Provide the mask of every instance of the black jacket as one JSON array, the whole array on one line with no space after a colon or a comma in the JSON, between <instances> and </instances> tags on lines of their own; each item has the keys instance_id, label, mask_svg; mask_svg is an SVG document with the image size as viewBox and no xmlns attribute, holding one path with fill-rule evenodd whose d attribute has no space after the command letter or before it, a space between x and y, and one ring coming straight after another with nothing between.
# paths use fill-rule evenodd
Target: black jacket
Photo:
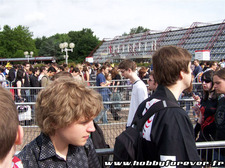
<instances>
[{"instance_id":1,"label":"black jacket","mask_svg":"<svg viewBox=\"0 0 225 168\"><path fill-rule=\"evenodd\" d=\"M142 147L145 159L146 160L152 160L161 161L165 160L188 161L200 161L200 157L199 157L195 143L193 127L188 115L182 108L170 107L172 108L166 108L160 111L155 113L145 124L142 131L143 135L143 145ZM141 111L143 115L147 109L151 107L151 105L155 102L159 100L169 100L177 103L175 98L171 91L167 88L163 86L158 86L157 90L156 90L152 96L148 98L140 104L137 111ZM189 166L177 165L177 167L193 167Z\"/></svg>"}]
</instances>

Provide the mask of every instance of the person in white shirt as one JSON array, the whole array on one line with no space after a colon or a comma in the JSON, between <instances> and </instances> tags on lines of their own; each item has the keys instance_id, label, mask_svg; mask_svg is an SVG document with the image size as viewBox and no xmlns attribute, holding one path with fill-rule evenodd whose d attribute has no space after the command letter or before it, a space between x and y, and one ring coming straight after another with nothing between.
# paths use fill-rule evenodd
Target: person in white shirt
<instances>
[{"instance_id":1,"label":"person in white shirt","mask_svg":"<svg viewBox=\"0 0 225 168\"><path fill-rule=\"evenodd\" d=\"M137 67L135 62L131 60L123 60L119 65L118 69L119 68L123 77L130 79L130 80L132 84L132 90L130 106L127 123L127 127L131 126L131 124L132 122L137 109L140 103L148 97L147 88L143 81L140 79L135 71L136 71L136 67Z\"/></svg>"}]
</instances>

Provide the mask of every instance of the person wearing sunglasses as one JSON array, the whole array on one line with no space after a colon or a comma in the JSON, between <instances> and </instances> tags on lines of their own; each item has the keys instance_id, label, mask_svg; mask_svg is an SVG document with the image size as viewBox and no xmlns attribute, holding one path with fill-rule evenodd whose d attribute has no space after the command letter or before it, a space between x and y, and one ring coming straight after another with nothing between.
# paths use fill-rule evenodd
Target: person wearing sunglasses
<instances>
[{"instance_id":1,"label":"person wearing sunglasses","mask_svg":"<svg viewBox=\"0 0 225 168\"><path fill-rule=\"evenodd\" d=\"M194 111L195 110L199 112L196 113L199 114L199 119L198 119L195 127L195 131L196 141L199 142L210 141L214 141L215 139L216 126L215 123L215 115L217 107L217 95L215 92L214 88L213 77L214 71L210 70L205 72L204 72L201 78L203 91L203 95L200 101L199 96L193 96L196 100L200 102L199 107L195 107ZM206 160L206 155L204 152L202 155L202 159ZM211 161L212 158L210 158L211 154L208 154L208 161Z\"/></svg>"}]
</instances>

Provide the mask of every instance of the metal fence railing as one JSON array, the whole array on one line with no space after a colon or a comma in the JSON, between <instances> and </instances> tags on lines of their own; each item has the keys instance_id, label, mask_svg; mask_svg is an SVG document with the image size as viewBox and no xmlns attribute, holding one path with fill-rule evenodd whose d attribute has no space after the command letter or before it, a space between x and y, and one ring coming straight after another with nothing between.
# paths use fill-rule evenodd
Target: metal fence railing
<instances>
[{"instance_id":1,"label":"metal fence railing","mask_svg":"<svg viewBox=\"0 0 225 168\"><path fill-rule=\"evenodd\" d=\"M224 158L221 158L225 156L224 154L225 142L225 141L214 141L210 142L197 142L196 145L200 156L201 162L195 163L200 165L198 166L200 167L225 167L225 165ZM113 164L113 148L109 148L107 149L96 149L98 156L102 165L102 167L110 167L111 164ZM107 160L105 160L105 158L110 158Z\"/></svg>"},{"instance_id":2,"label":"metal fence railing","mask_svg":"<svg viewBox=\"0 0 225 168\"><path fill-rule=\"evenodd\" d=\"M98 154L99 158L104 158L102 157L106 155L110 162L112 161L112 157L115 139L121 132L125 130L126 124L129 108L131 92L132 88L131 85L122 85L118 86L111 86L107 87L112 94L114 89L117 88L117 91L119 91L121 98L119 101L111 100L107 102L102 103L107 104L111 107L110 108L107 113L108 119L108 123L103 125L100 121L98 124L103 131L106 143L110 145L110 148L104 149L98 149L96 150ZM11 92L14 96L15 103L17 106L19 112L19 116L26 112L27 112L29 116L25 116L20 117L20 123L23 127L24 131L24 140L23 144L18 147L17 150L20 151L25 145L31 141L40 134L40 130L36 124L35 113L35 95L44 87L24 87L20 88L12 87L7 87ZM216 158L217 156L221 157L221 152L223 152L225 146L225 142L216 142L212 142L196 143L200 156L204 161L209 162L209 166L215 159L219 160L222 158ZM194 126L195 122L194 121L195 117L193 112L192 107L195 103L194 99L190 96L188 97L184 97L179 100L180 105L187 111L190 118ZM115 105L121 105L121 110L117 112L122 118L118 121L114 120L113 115L112 117L111 109ZM25 93L24 96L25 97L24 102L18 101L16 96L18 89L25 90L29 90L28 94ZM194 87L193 88L194 93L200 95L202 91L201 83L193 83ZM92 85L88 87L90 87L97 90L103 87L99 87ZM31 98L27 98L28 95ZM124 83L127 81L123 81ZM104 164L104 162L101 163Z\"/></svg>"},{"instance_id":3,"label":"metal fence railing","mask_svg":"<svg viewBox=\"0 0 225 168\"><path fill-rule=\"evenodd\" d=\"M111 100L107 102L103 102L104 104L108 104L110 108L107 113L108 120L108 124L102 124L100 120L98 123L103 131L106 141L110 146L112 148L113 148L116 137L125 129L129 110L131 91L131 85L122 85L118 86L111 86L107 87L112 95L115 87L121 96L120 100ZM38 93L44 87L23 87L19 88L15 87L6 87L11 91L14 96L15 103L16 103L19 114L20 124L24 127L25 131L24 142L20 148L22 148L25 144L29 142L40 133L40 129L36 126L35 111L35 97ZM180 105L187 111L192 122L195 124L194 120L195 118L192 107L195 103L193 97L184 98L179 100ZM118 114L122 119L116 121L112 114L112 109L116 106L120 106ZM28 94L24 92L24 101L18 101L17 96L18 89L25 90L29 90ZM97 90L103 87L98 86L89 86L93 89ZM199 84L195 84L195 86L199 86Z\"/></svg>"},{"instance_id":4,"label":"metal fence railing","mask_svg":"<svg viewBox=\"0 0 225 168\"><path fill-rule=\"evenodd\" d=\"M208 168L215 167L225 167L225 165L224 158L221 158L225 156L224 154L225 142L225 141L214 141L210 142L197 142L196 144L199 154L201 160L202 161L195 164L200 164L200 167ZM100 161L101 165L101 167L109 168L113 163L113 153L114 149L112 148L105 148L103 149L96 149L96 152ZM202 153L206 153L203 155L207 157L202 158ZM16 154L17 154L21 151L17 151ZM209 152L206 151L211 151ZM208 158L206 159L203 158ZM205 151L207 152L204 152Z\"/></svg>"},{"instance_id":5,"label":"metal fence railing","mask_svg":"<svg viewBox=\"0 0 225 168\"><path fill-rule=\"evenodd\" d=\"M121 105L121 111L118 111L118 113L122 118L118 121L114 119L110 111L110 109L107 113L108 118L108 122L107 124L103 124L99 121L98 124L101 128L104 134L105 139L108 144L113 148L115 142L115 138L123 131L125 130L129 108L129 101L125 101L115 102L109 101L111 102L104 102L104 104L107 104L112 105L116 103ZM21 103L16 103L19 113L19 118L21 119L20 124L25 128L24 133L25 131L24 138L24 142L21 146L21 148L27 143L31 141L34 137L38 136L40 132L39 128L36 126L35 113L34 107L35 103L36 102L22 102L24 103L19 102ZM192 113L190 111L189 115L194 125L194 118ZM187 99L183 99L187 105L188 103L192 103L192 101ZM25 112L26 114L31 115L31 119L28 118L30 117L24 119ZM30 107L28 108L26 110L26 107ZM187 107L182 107L185 108Z\"/></svg>"}]
</instances>

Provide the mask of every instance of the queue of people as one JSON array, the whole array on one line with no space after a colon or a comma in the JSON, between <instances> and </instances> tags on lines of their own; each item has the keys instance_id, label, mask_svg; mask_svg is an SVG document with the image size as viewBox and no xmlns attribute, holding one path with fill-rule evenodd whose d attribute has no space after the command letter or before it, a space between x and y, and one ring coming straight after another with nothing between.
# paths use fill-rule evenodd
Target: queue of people
<instances>
[{"instance_id":1,"label":"queue of people","mask_svg":"<svg viewBox=\"0 0 225 168\"><path fill-rule=\"evenodd\" d=\"M225 72L224 66L218 66L223 64L213 61L207 64L202 64L201 68L198 60L195 60L194 64L199 70L196 76L197 81L202 83L203 94L198 95L193 92L193 97L197 103L193 108L193 110L197 115L195 129L195 137L197 142L206 142L220 140L225 140L225 137L221 138L220 135L221 126L218 123L218 118L221 122L221 120L223 113L219 112L221 108L221 99L224 95L224 92L219 91L218 84L218 80L219 78L217 74L220 74L220 82L223 78L221 76ZM202 160L210 162L214 160L218 160L225 161L225 154L222 148L220 152L220 157L218 157L218 152L211 150L202 150ZM220 87L223 88L223 87L220 83Z\"/></svg>"},{"instance_id":2,"label":"queue of people","mask_svg":"<svg viewBox=\"0 0 225 168\"><path fill-rule=\"evenodd\" d=\"M109 110L109 105L103 105L102 101L109 101L111 92L106 86L115 86L113 90L115 99L120 100L120 91L119 87L120 83L110 81L113 79L121 79L121 76L130 79L132 85L132 89L130 107L126 128L132 127L132 121L137 112L140 111L142 116L157 102L165 100L177 104L180 96L184 91L190 88L192 83L191 54L186 50L182 48L173 46L165 46L156 51L153 56L153 72L149 74L148 79L149 88L153 93L148 97L147 87L138 75L136 71L136 62L129 60L125 60L120 63L118 67L112 67L107 63L100 67L98 73L96 70L96 85L101 87L95 91L78 80L90 80L92 75L85 66L83 74L80 67L71 67L64 74L60 73L66 67L59 67L55 64L39 68L33 68L28 62L22 66L15 66L8 69L8 79L15 86L19 88L24 87L41 86L46 87L38 93L38 91L31 93L29 89L18 89L16 94L16 101L36 101L35 112L37 123L41 131L40 135L24 147L20 153L14 156L15 150L15 146L22 143L23 132L17 118L18 114L11 93L0 86L0 130L2 135L0 141L8 146L1 145L0 166L7 167L11 167L13 161L13 166L21 168L38 167L90 167L97 168L101 166L97 157L90 134L95 131L93 120L97 122L102 118L104 123L107 123L107 110ZM198 118L194 133L193 126L188 115L184 109L176 107L168 107L164 104L164 108L159 110L146 121L141 131L141 146L144 156L142 161L158 161L191 162L220 160L225 162L225 150L221 150L220 153L216 152L211 158L206 158L204 154L200 159L195 143L195 141L206 141L225 140L225 113L224 109L225 79L225 69L216 67L214 63L202 73L201 80L203 91L202 96L192 95L198 103L194 108ZM122 108L116 105L112 105L112 113L115 120L119 120L118 110ZM15 76L11 79L10 74L10 70ZM197 165L189 165L186 167L197 167ZM195 67L201 64L195 63ZM30 95L35 95L32 99ZM2 74L3 69L0 69Z\"/></svg>"},{"instance_id":3,"label":"queue of people","mask_svg":"<svg viewBox=\"0 0 225 168\"><path fill-rule=\"evenodd\" d=\"M96 68L92 68L89 63L83 64L79 64L78 63L76 67L71 66L70 69L66 66L55 64L57 63L48 64L38 67L27 62L23 64L10 65L12 64L8 63L5 67L3 66L0 67L0 79L2 87L17 87L18 89L14 91L15 98L16 102L35 102L37 95L37 94L39 90L35 89L19 89L22 87L45 87L49 85L52 81L54 75L59 72L64 71L71 73L77 80L85 81L89 86L89 80L93 78L91 78L91 74L96 73Z\"/></svg>"}]
</instances>

